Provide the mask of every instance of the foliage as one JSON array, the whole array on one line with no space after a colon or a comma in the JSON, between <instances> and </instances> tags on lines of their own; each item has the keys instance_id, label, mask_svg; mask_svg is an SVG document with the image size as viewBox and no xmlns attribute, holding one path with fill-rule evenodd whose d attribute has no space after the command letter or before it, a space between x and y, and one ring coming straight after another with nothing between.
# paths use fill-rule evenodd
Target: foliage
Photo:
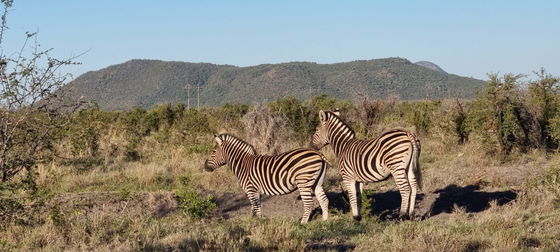
<instances>
[{"instance_id":1,"label":"foliage","mask_svg":"<svg viewBox=\"0 0 560 252\"><path fill-rule=\"evenodd\" d=\"M197 110L193 109L186 111L182 119L178 123L178 130L182 135L183 139L192 142L197 143L198 136L211 133L214 130L210 126L208 117L206 113L201 112Z\"/></svg>"},{"instance_id":2,"label":"foliage","mask_svg":"<svg viewBox=\"0 0 560 252\"><path fill-rule=\"evenodd\" d=\"M190 177L186 176L183 176L178 179L182 185L182 188L176 192L179 206L185 213L194 218L203 218L208 217L211 213L216 207L216 205L213 201L213 197L211 195L204 197L200 196L200 195L194 188Z\"/></svg>"},{"instance_id":3,"label":"foliage","mask_svg":"<svg viewBox=\"0 0 560 252\"><path fill-rule=\"evenodd\" d=\"M426 101L424 102L420 102L413 105L411 104L410 108L408 109L409 113L408 120L410 124L414 125L418 133L425 134L429 133L429 129L433 127L434 121L432 118L433 111L439 107L441 103L440 101Z\"/></svg>"},{"instance_id":4,"label":"foliage","mask_svg":"<svg viewBox=\"0 0 560 252\"><path fill-rule=\"evenodd\" d=\"M548 133L553 140L556 141L558 147L560 148L560 138L560 113L556 113L554 117L553 117L549 120L549 124L547 130Z\"/></svg>"},{"instance_id":5,"label":"foliage","mask_svg":"<svg viewBox=\"0 0 560 252\"><path fill-rule=\"evenodd\" d=\"M79 105L60 98L64 95L61 90L69 76L60 72L64 66L75 64L72 59L60 60L53 58L49 55L53 49L42 49L36 41L32 45L28 44L35 39L35 33L27 33L25 41L19 53L4 55L4 51L0 56L0 162L1 182L7 182L23 171L27 172L24 181L33 185L34 172L33 170L37 163L52 158L52 153L54 141L62 136L61 131L68 122L68 114ZM8 11L14 1L1 1L4 6L0 27L0 48L3 43L3 39Z\"/></svg>"},{"instance_id":6,"label":"foliage","mask_svg":"<svg viewBox=\"0 0 560 252\"><path fill-rule=\"evenodd\" d=\"M559 86L560 79L546 73L542 68L539 72L535 72L539 80L529 82L529 99L528 103L535 109L534 113L539 125L540 135L540 144L547 147L553 147L554 145L558 145L558 139L553 136L558 129L555 125L551 125L553 118L557 117L560 112L558 108L560 107L560 84Z\"/></svg>"},{"instance_id":7,"label":"foliage","mask_svg":"<svg viewBox=\"0 0 560 252\"><path fill-rule=\"evenodd\" d=\"M268 105L271 110L273 114L280 116L284 118L287 126L294 130L296 140L297 139L303 139L307 137L314 129L314 125L310 122L316 117L316 113L312 113L307 106L305 106L303 102L293 97L289 97L285 99L280 99L273 102Z\"/></svg>"},{"instance_id":8,"label":"foliage","mask_svg":"<svg viewBox=\"0 0 560 252\"><path fill-rule=\"evenodd\" d=\"M521 151L525 151L530 147L535 146L534 135L534 121L525 104L521 98L521 94L519 90L520 79L524 76L520 75L506 74L501 78L494 74L489 76L490 78L486 87L477 97L472 106L472 113L470 117L470 127L483 138L490 153L497 152L504 158L515 148Z\"/></svg>"},{"instance_id":9,"label":"foliage","mask_svg":"<svg viewBox=\"0 0 560 252\"><path fill-rule=\"evenodd\" d=\"M465 105L464 105L458 100L456 100L456 107L454 111L453 120L455 132L459 143L462 144L468 141L471 129L469 128L468 123L468 111L466 111Z\"/></svg>"},{"instance_id":10,"label":"foliage","mask_svg":"<svg viewBox=\"0 0 560 252\"><path fill-rule=\"evenodd\" d=\"M368 221L370 216L371 216L371 212L370 211L373 206L374 202L373 196L374 194L374 190L366 189L362 191L361 202L361 216L367 221Z\"/></svg>"},{"instance_id":11,"label":"foliage","mask_svg":"<svg viewBox=\"0 0 560 252\"><path fill-rule=\"evenodd\" d=\"M65 132L65 137L70 142L72 155L76 157L83 156L95 157L98 156L100 142L99 141L104 132L106 133L107 128L111 126L116 118L115 113L106 112L102 111L97 105L96 107L81 110L71 117L71 121Z\"/></svg>"}]
</instances>

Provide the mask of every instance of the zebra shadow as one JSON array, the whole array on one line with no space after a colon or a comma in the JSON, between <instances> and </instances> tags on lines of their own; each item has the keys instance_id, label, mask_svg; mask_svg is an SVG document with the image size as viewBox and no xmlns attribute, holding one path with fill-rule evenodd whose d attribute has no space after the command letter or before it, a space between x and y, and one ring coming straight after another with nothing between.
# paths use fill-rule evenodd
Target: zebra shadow
<instances>
[{"instance_id":1,"label":"zebra shadow","mask_svg":"<svg viewBox=\"0 0 560 252\"><path fill-rule=\"evenodd\" d=\"M368 206L363 206L366 214L370 216L378 216L382 220L390 220L398 218L398 211L400 207L400 193L396 190L389 191L363 195L362 201L368 201L372 203ZM329 202L329 208L344 213L350 212L350 206L348 197L346 192L326 192ZM424 195L418 195L417 199L422 199Z\"/></svg>"},{"instance_id":2,"label":"zebra shadow","mask_svg":"<svg viewBox=\"0 0 560 252\"><path fill-rule=\"evenodd\" d=\"M444 188L435 191L433 192L439 194L432 207L430 213L431 217L443 213L452 213L456 205L457 207L463 208L466 213L478 213L484 211L489 208L492 201L496 202L498 206L502 206L516 199L518 195L515 191L511 190L487 192L485 191L481 191L481 185L470 185L463 187L452 184Z\"/></svg>"},{"instance_id":3,"label":"zebra shadow","mask_svg":"<svg viewBox=\"0 0 560 252\"><path fill-rule=\"evenodd\" d=\"M497 191L490 192L481 191L481 185L470 185L462 187L452 184L440 189L431 192L418 194L416 201L415 219L424 219L444 213L452 213L456 205L468 213L478 213L484 211L489 208L491 202L495 200L498 206L504 205L516 199L518 194L513 190ZM371 216L378 216L381 221L398 219L398 213L400 208L401 196L397 189L388 191L364 195L366 202L370 202L369 206L365 206L365 213ZM346 192L328 192L327 196L329 200L329 208L345 213L350 211L349 201Z\"/></svg>"}]
</instances>

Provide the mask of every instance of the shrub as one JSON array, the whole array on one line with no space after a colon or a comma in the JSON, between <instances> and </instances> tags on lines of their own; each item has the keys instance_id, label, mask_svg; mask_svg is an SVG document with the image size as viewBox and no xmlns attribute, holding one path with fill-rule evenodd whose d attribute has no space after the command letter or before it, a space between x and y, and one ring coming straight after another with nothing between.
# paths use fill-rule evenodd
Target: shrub
<instances>
[{"instance_id":1,"label":"shrub","mask_svg":"<svg viewBox=\"0 0 560 252\"><path fill-rule=\"evenodd\" d=\"M415 126L417 132L423 134L429 133L430 129L433 125L432 118L432 112L442 103L438 101L430 102L425 101L419 104L415 104L411 107L408 118L409 123Z\"/></svg>"},{"instance_id":2,"label":"shrub","mask_svg":"<svg viewBox=\"0 0 560 252\"><path fill-rule=\"evenodd\" d=\"M182 135L184 140L188 140L196 143L196 140L199 136L213 132L213 131L210 127L208 116L204 113L197 110L192 109L187 111L186 111L183 117L179 123L178 121L178 130Z\"/></svg>"},{"instance_id":3,"label":"shrub","mask_svg":"<svg viewBox=\"0 0 560 252\"><path fill-rule=\"evenodd\" d=\"M216 208L216 204L213 201L213 197L209 195L203 198L194 188L190 177L186 176L183 176L178 179L182 186L180 190L176 192L179 206L185 213L193 218L204 218L210 216L211 212Z\"/></svg>"},{"instance_id":4,"label":"shrub","mask_svg":"<svg viewBox=\"0 0 560 252\"><path fill-rule=\"evenodd\" d=\"M456 107L454 111L453 118L454 127L456 135L458 139L459 144L462 144L468 141L469 135L471 130L468 126L468 113L464 105L458 100L456 100Z\"/></svg>"},{"instance_id":5,"label":"shrub","mask_svg":"<svg viewBox=\"0 0 560 252\"><path fill-rule=\"evenodd\" d=\"M498 152L502 158L507 157L514 148L524 151L535 145L534 136L534 119L528 111L521 96L522 94L519 90L521 75L506 74L501 78L494 74L489 76L490 78L484 90L480 93L472 104L472 111L469 121L469 125L473 131L482 136L483 141L487 144L488 153Z\"/></svg>"},{"instance_id":6,"label":"shrub","mask_svg":"<svg viewBox=\"0 0 560 252\"><path fill-rule=\"evenodd\" d=\"M553 141L556 141L557 146L560 149L560 139L560 113L556 113L555 116L550 119L547 129L547 131L551 138L555 140Z\"/></svg>"},{"instance_id":7,"label":"shrub","mask_svg":"<svg viewBox=\"0 0 560 252\"><path fill-rule=\"evenodd\" d=\"M558 139L553 136L554 126L551 132L551 124L553 119L559 112L558 108L560 105L560 87L559 85L560 79L553 77L549 74L548 75L543 68L539 72L535 72L539 80L529 82L529 99L528 103L532 106L534 115L539 125L540 145L547 147L552 147L558 144Z\"/></svg>"},{"instance_id":8,"label":"shrub","mask_svg":"<svg viewBox=\"0 0 560 252\"><path fill-rule=\"evenodd\" d=\"M112 124L116 117L114 113L102 111L98 106L92 108L81 110L73 116L69 125L66 131L66 135L70 142L71 147L71 151L74 157L85 156L94 157L98 155L99 147L99 140L103 134L107 134L107 127Z\"/></svg>"},{"instance_id":9,"label":"shrub","mask_svg":"<svg viewBox=\"0 0 560 252\"><path fill-rule=\"evenodd\" d=\"M0 229L3 229L7 227L6 225L8 225L14 221L18 219L24 209L22 204L16 200L5 198L0 198Z\"/></svg>"},{"instance_id":10,"label":"shrub","mask_svg":"<svg viewBox=\"0 0 560 252\"><path fill-rule=\"evenodd\" d=\"M241 119L244 126L247 141L256 148L258 153L265 153L274 154L280 152L279 140L282 128L288 123L281 117L272 113L270 108L266 106L256 106Z\"/></svg>"},{"instance_id":11,"label":"shrub","mask_svg":"<svg viewBox=\"0 0 560 252\"><path fill-rule=\"evenodd\" d=\"M315 127L311 119L317 116L314 113L312 114L308 107L304 105L301 101L293 97L289 97L285 99L280 99L273 102L268 105L274 115L282 116L286 122L287 126L291 128L294 132L295 139L306 139L313 131Z\"/></svg>"}]
</instances>

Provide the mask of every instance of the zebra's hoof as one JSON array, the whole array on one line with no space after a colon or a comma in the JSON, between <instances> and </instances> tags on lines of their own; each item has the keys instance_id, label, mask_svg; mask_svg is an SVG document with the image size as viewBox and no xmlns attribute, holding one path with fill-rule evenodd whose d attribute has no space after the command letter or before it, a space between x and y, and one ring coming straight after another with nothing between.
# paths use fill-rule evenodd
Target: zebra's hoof
<instances>
[{"instance_id":1,"label":"zebra's hoof","mask_svg":"<svg viewBox=\"0 0 560 252\"><path fill-rule=\"evenodd\" d=\"M353 219L356 221L361 221L362 217L360 216L353 216Z\"/></svg>"}]
</instances>

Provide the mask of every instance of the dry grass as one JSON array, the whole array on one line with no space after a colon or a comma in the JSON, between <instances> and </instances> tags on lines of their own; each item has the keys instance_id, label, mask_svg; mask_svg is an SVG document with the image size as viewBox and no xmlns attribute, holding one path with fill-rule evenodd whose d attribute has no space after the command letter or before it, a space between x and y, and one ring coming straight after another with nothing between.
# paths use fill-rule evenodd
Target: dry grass
<instances>
[{"instance_id":1,"label":"dry grass","mask_svg":"<svg viewBox=\"0 0 560 252\"><path fill-rule=\"evenodd\" d=\"M243 194L235 177L226 166L212 173L202 171L200 167L207 155L187 152L186 148L152 142L150 155L134 162L119 160L103 160L87 169L77 169L75 165L46 164L39 168L38 186L48 192L43 203L31 208L32 217L11 223L0 229L0 251L19 250L59 251L66 250L134 251L141 250L155 251L166 250L264 250L299 251L303 250L412 251L524 251L532 250L560 251L560 196L560 181L547 179L552 168L560 164L560 156L537 151L519 156L508 163L501 163L486 156L479 146L470 143L460 146L425 137L422 141L421 163L424 174L424 191L432 194L451 185L458 186L450 195L456 197L472 197L465 189L475 184L481 194L508 190L517 195L516 199L505 203L489 198L489 206L479 211L469 210L470 205L453 205L451 210L420 221L407 221L383 220L376 215L367 217L360 223L352 221L351 215L332 208L331 217L327 222L315 220L302 227L298 219L268 212L265 220L250 218L248 213L229 219L214 217L207 219L193 219L176 208L173 192L182 189L181 177L187 176L194 182L194 186L204 192ZM340 190L340 179L334 166L327 173L325 188L331 192ZM397 188L391 179L385 182L367 184L366 188L380 194L393 191ZM337 166L332 151L326 149L325 154L332 165ZM284 150L295 147L296 143L285 143L280 147ZM293 209L299 214L302 209Z\"/></svg>"}]
</instances>

